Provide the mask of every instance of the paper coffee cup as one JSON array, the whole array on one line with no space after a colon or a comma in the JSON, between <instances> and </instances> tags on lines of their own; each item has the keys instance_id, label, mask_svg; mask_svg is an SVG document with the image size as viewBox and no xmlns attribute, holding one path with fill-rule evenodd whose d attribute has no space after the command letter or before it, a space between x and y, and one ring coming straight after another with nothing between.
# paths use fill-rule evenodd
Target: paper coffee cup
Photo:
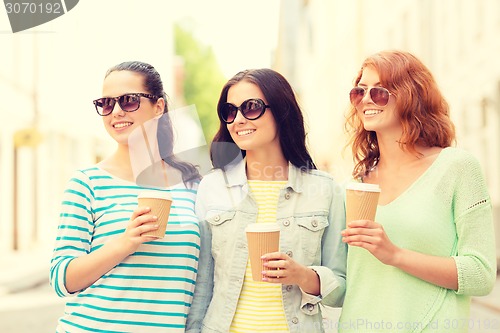
<instances>
[{"instance_id":1,"label":"paper coffee cup","mask_svg":"<svg viewBox=\"0 0 500 333\"><path fill-rule=\"evenodd\" d=\"M375 218L378 202L381 191L379 185L375 184L361 183L349 183L346 187L346 222L348 223L354 220L360 220L364 219L369 220L374 220Z\"/></svg>"},{"instance_id":2,"label":"paper coffee cup","mask_svg":"<svg viewBox=\"0 0 500 333\"><path fill-rule=\"evenodd\" d=\"M264 267L264 262L261 258L261 256L267 253L279 251L279 246L280 228L278 224L274 223L255 223L247 226L245 230L247 236L249 257L252 271L252 277L254 281L262 281L262 271L271 269Z\"/></svg>"},{"instance_id":3,"label":"paper coffee cup","mask_svg":"<svg viewBox=\"0 0 500 333\"><path fill-rule=\"evenodd\" d=\"M169 215L172 202L172 198L170 194L165 192L157 191L147 191L141 192L138 196L138 205L143 206L150 207L152 211L148 214L156 215L159 219L155 222L148 222L144 224L158 224L158 229L151 231L143 233L143 235L153 236L159 238L163 238L165 235Z\"/></svg>"}]
</instances>

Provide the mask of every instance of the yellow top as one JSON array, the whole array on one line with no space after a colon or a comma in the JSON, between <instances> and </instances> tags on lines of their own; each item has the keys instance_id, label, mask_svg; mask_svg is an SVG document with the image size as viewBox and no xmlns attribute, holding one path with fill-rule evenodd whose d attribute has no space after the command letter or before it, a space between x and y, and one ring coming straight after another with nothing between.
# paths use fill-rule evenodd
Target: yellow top
<instances>
[{"instance_id":1,"label":"yellow top","mask_svg":"<svg viewBox=\"0 0 500 333\"><path fill-rule=\"evenodd\" d=\"M289 332L282 301L282 288L281 284L253 281L252 276L250 262L248 261L242 289L238 302L235 314L229 331L233 333L248 332ZM267 181L249 180L248 183L251 191L256 201L258 208L257 223L271 223L276 222L276 213L280 189L288 182L284 181Z\"/></svg>"}]
</instances>

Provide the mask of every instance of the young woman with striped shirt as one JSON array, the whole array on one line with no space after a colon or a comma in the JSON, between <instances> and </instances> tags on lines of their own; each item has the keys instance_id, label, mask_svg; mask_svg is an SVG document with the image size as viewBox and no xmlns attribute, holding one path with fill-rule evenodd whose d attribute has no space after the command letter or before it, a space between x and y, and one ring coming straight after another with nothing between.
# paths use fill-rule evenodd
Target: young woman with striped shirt
<instances>
[{"instance_id":1,"label":"young woman with striped shirt","mask_svg":"<svg viewBox=\"0 0 500 333\"><path fill-rule=\"evenodd\" d=\"M50 278L51 284L59 296L72 296L67 302L64 314L59 320L56 332L184 332L187 314L191 304L198 264L200 236L198 223L194 211L195 197L200 176L192 165L178 160L172 154L172 129L168 117L163 117L167 112L166 98L160 76L153 66L137 61L122 63L109 69L104 80L102 97L94 101L97 112L102 118L105 129L117 143L117 149L111 156L91 167L77 171L69 182L63 198L58 233L51 264ZM180 181L171 181L168 187L138 184L132 168L128 139L130 134L141 125L159 116L158 130L159 146L163 165L170 176L177 174ZM157 225L145 225L157 220L148 207L138 207L137 196L143 190L168 192L173 198L167 230L164 238L157 239L146 236L144 232L156 229Z\"/></svg>"}]
</instances>

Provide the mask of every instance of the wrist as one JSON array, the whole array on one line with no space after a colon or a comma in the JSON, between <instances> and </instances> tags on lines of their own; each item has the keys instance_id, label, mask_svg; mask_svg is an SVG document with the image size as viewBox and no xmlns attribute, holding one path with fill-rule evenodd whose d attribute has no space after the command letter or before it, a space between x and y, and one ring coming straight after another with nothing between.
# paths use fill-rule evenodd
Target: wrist
<instances>
[{"instance_id":1,"label":"wrist","mask_svg":"<svg viewBox=\"0 0 500 333\"><path fill-rule=\"evenodd\" d=\"M312 295L319 295L320 293L320 280L319 276L315 270L311 268L307 267L305 267L304 273L302 276L301 282L298 286L305 292Z\"/></svg>"},{"instance_id":2,"label":"wrist","mask_svg":"<svg viewBox=\"0 0 500 333\"><path fill-rule=\"evenodd\" d=\"M135 252L136 251L129 246L127 246L127 240L121 235L119 236L114 238L107 242L105 246L107 247L109 252L114 256L123 258L123 259L127 257Z\"/></svg>"},{"instance_id":3,"label":"wrist","mask_svg":"<svg viewBox=\"0 0 500 333\"><path fill-rule=\"evenodd\" d=\"M391 258L390 262L386 263L389 265L399 268L403 265L404 259L404 249L397 247L395 247L395 249Z\"/></svg>"}]
</instances>

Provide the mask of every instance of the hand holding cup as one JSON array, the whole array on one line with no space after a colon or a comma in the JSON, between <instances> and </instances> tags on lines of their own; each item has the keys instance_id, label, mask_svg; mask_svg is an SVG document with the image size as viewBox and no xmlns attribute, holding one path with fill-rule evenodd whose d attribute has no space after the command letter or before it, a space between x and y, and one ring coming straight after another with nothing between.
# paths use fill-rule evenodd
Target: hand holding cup
<instances>
[{"instance_id":1,"label":"hand holding cup","mask_svg":"<svg viewBox=\"0 0 500 333\"><path fill-rule=\"evenodd\" d=\"M172 202L172 198L170 194L166 192L160 191L147 191L141 192L138 196L138 206L144 206L152 208L150 214L155 215L158 217L156 224L158 224L158 229L150 231L143 233L143 235L151 236L157 238L163 238L165 235L169 215Z\"/></svg>"}]
</instances>

